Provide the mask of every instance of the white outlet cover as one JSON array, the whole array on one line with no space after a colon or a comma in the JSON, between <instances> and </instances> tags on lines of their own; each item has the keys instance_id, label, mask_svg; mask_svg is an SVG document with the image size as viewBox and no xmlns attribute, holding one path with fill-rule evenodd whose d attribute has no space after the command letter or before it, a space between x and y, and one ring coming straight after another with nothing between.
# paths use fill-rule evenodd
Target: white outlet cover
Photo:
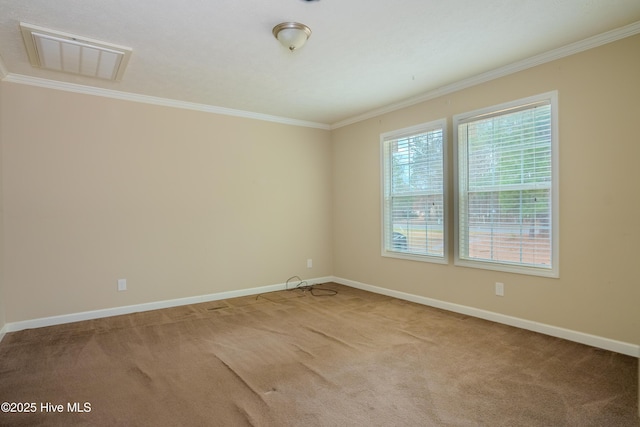
<instances>
[{"instance_id":1,"label":"white outlet cover","mask_svg":"<svg viewBox=\"0 0 640 427\"><path fill-rule=\"evenodd\" d=\"M117 283L118 283L118 291L125 291L127 290L127 286L126 279L119 279Z\"/></svg>"}]
</instances>

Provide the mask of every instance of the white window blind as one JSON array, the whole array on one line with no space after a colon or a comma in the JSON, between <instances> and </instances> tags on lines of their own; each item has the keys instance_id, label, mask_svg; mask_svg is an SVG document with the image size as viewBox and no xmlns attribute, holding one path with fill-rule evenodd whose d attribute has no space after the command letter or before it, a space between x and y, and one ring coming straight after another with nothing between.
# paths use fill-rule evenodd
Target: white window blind
<instances>
[{"instance_id":1,"label":"white window blind","mask_svg":"<svg viewBox=\"0 0 640 427\"><path fill-rule=\"evenodd\" d=\"M549 96L539 99L530 99L525 103L498 108L465 117L456 117L455 124L457 131L457 237L456 264L471 262L473 267L482 262L482 267L552 276L557 276L557 233L555 220L557 208L554 197L557 187L554 167L555 139L554 104Z\"/></svg>"},{"instance_id":2,"label":"white window blind","mask_svg":"<svg viewBox=\"0 0 640 427\"><path fill-rule=\"evenodd\" d=\"M382 254L386 256L441 262L445 260L445 139L446 119L381 135L383 207Z\"/></svg>"}]
</instances>

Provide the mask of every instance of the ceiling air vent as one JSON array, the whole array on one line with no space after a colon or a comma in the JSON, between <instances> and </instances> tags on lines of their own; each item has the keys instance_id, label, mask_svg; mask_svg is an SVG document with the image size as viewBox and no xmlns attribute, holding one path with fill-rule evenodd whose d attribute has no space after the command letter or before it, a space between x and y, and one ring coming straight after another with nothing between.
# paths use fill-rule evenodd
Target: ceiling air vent
<instances>
[{"instance_id":1,"label":"ceiling air vent","mask_svg":"<svg viewBox=\"0 0 640 427\"><path fill-rule=\"evenodd\" d=\"M19 23L31 64L35 67L110 80L121 80L124 71L132 51L131 48L116 45L66 33L55 31L24 23Z\"/></svg>"}]
</instances>

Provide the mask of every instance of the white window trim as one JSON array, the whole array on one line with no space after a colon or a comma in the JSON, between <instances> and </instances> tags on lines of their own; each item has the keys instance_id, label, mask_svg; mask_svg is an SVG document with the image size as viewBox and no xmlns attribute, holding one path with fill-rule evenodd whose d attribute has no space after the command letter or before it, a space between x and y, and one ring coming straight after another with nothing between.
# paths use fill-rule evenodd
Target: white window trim
<instances>
[{"instance_id":1,"label":"white window trim","mask_svg":"<svg viewBox=\"0 0 640 427\"><path fill-rule=\"evenodd\" d=\"M559 278L559 243L560 233L559 214L560 210L559 197L559 147L558 94L557 90L464 113L453 116L454 160L454 254L454 265L497 271L555 278ZM473 117L484 115L489 115L535 103L548 100L551 106L552 132L551 152L552 176L551 198L552 202L552 213L551 258L552 268L548 269L505 263L469 260L460 258L459 202L460 192L459 186L458 129L459 123Z\"/></svg>"},{"instance_id":2,"label":"white window trim","mask_svg":"<svg viewBox=\"0 0 640 427\"><path fill-rule=\"evenodd\" d=\"M425 262L441 264L448 264L449 259L448 254L448 237L449 233L448 228L448 182L449 178L448 173L448 168L447 119L443 118L429 122L380 134L380 184L381 234L380 238L381 250L381 256L386 257ZM421 255L410 253L405 253L386 250L385 239L385 184L385 142L426 132L437 128L442 128L443 172L443 256Z\"/></svg>"}]
</instances>

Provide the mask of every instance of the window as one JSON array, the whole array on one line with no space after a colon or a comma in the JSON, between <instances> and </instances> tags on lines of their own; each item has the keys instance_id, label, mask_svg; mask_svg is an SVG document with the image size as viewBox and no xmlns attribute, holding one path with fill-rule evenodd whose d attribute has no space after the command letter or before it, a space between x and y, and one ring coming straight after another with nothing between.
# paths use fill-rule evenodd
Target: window
<instances>
[{"instance_id":1,"label":"window","mask_svg":"<svg viewBox=\"0 0 640 427\"><path fill-rule=\"evenodd\" d=\"M437 121L384 134L381 135L382 193L382 256L446 263L446 230L445 226L446 210L445 186L446 120Z\"/></svg>"},{"instance_id":2,"label":"window","mask_svg":"<svg viewBox=\"0 0 640 427\"><path fill-rule=\"evenodd\" d=\"M454 117L454 137L456 145L456 186L455 263L459 265L554 277L558 277L558 242L557 93L553 92L507 104L459 115Z\"/></svg>"}]
</instances>

